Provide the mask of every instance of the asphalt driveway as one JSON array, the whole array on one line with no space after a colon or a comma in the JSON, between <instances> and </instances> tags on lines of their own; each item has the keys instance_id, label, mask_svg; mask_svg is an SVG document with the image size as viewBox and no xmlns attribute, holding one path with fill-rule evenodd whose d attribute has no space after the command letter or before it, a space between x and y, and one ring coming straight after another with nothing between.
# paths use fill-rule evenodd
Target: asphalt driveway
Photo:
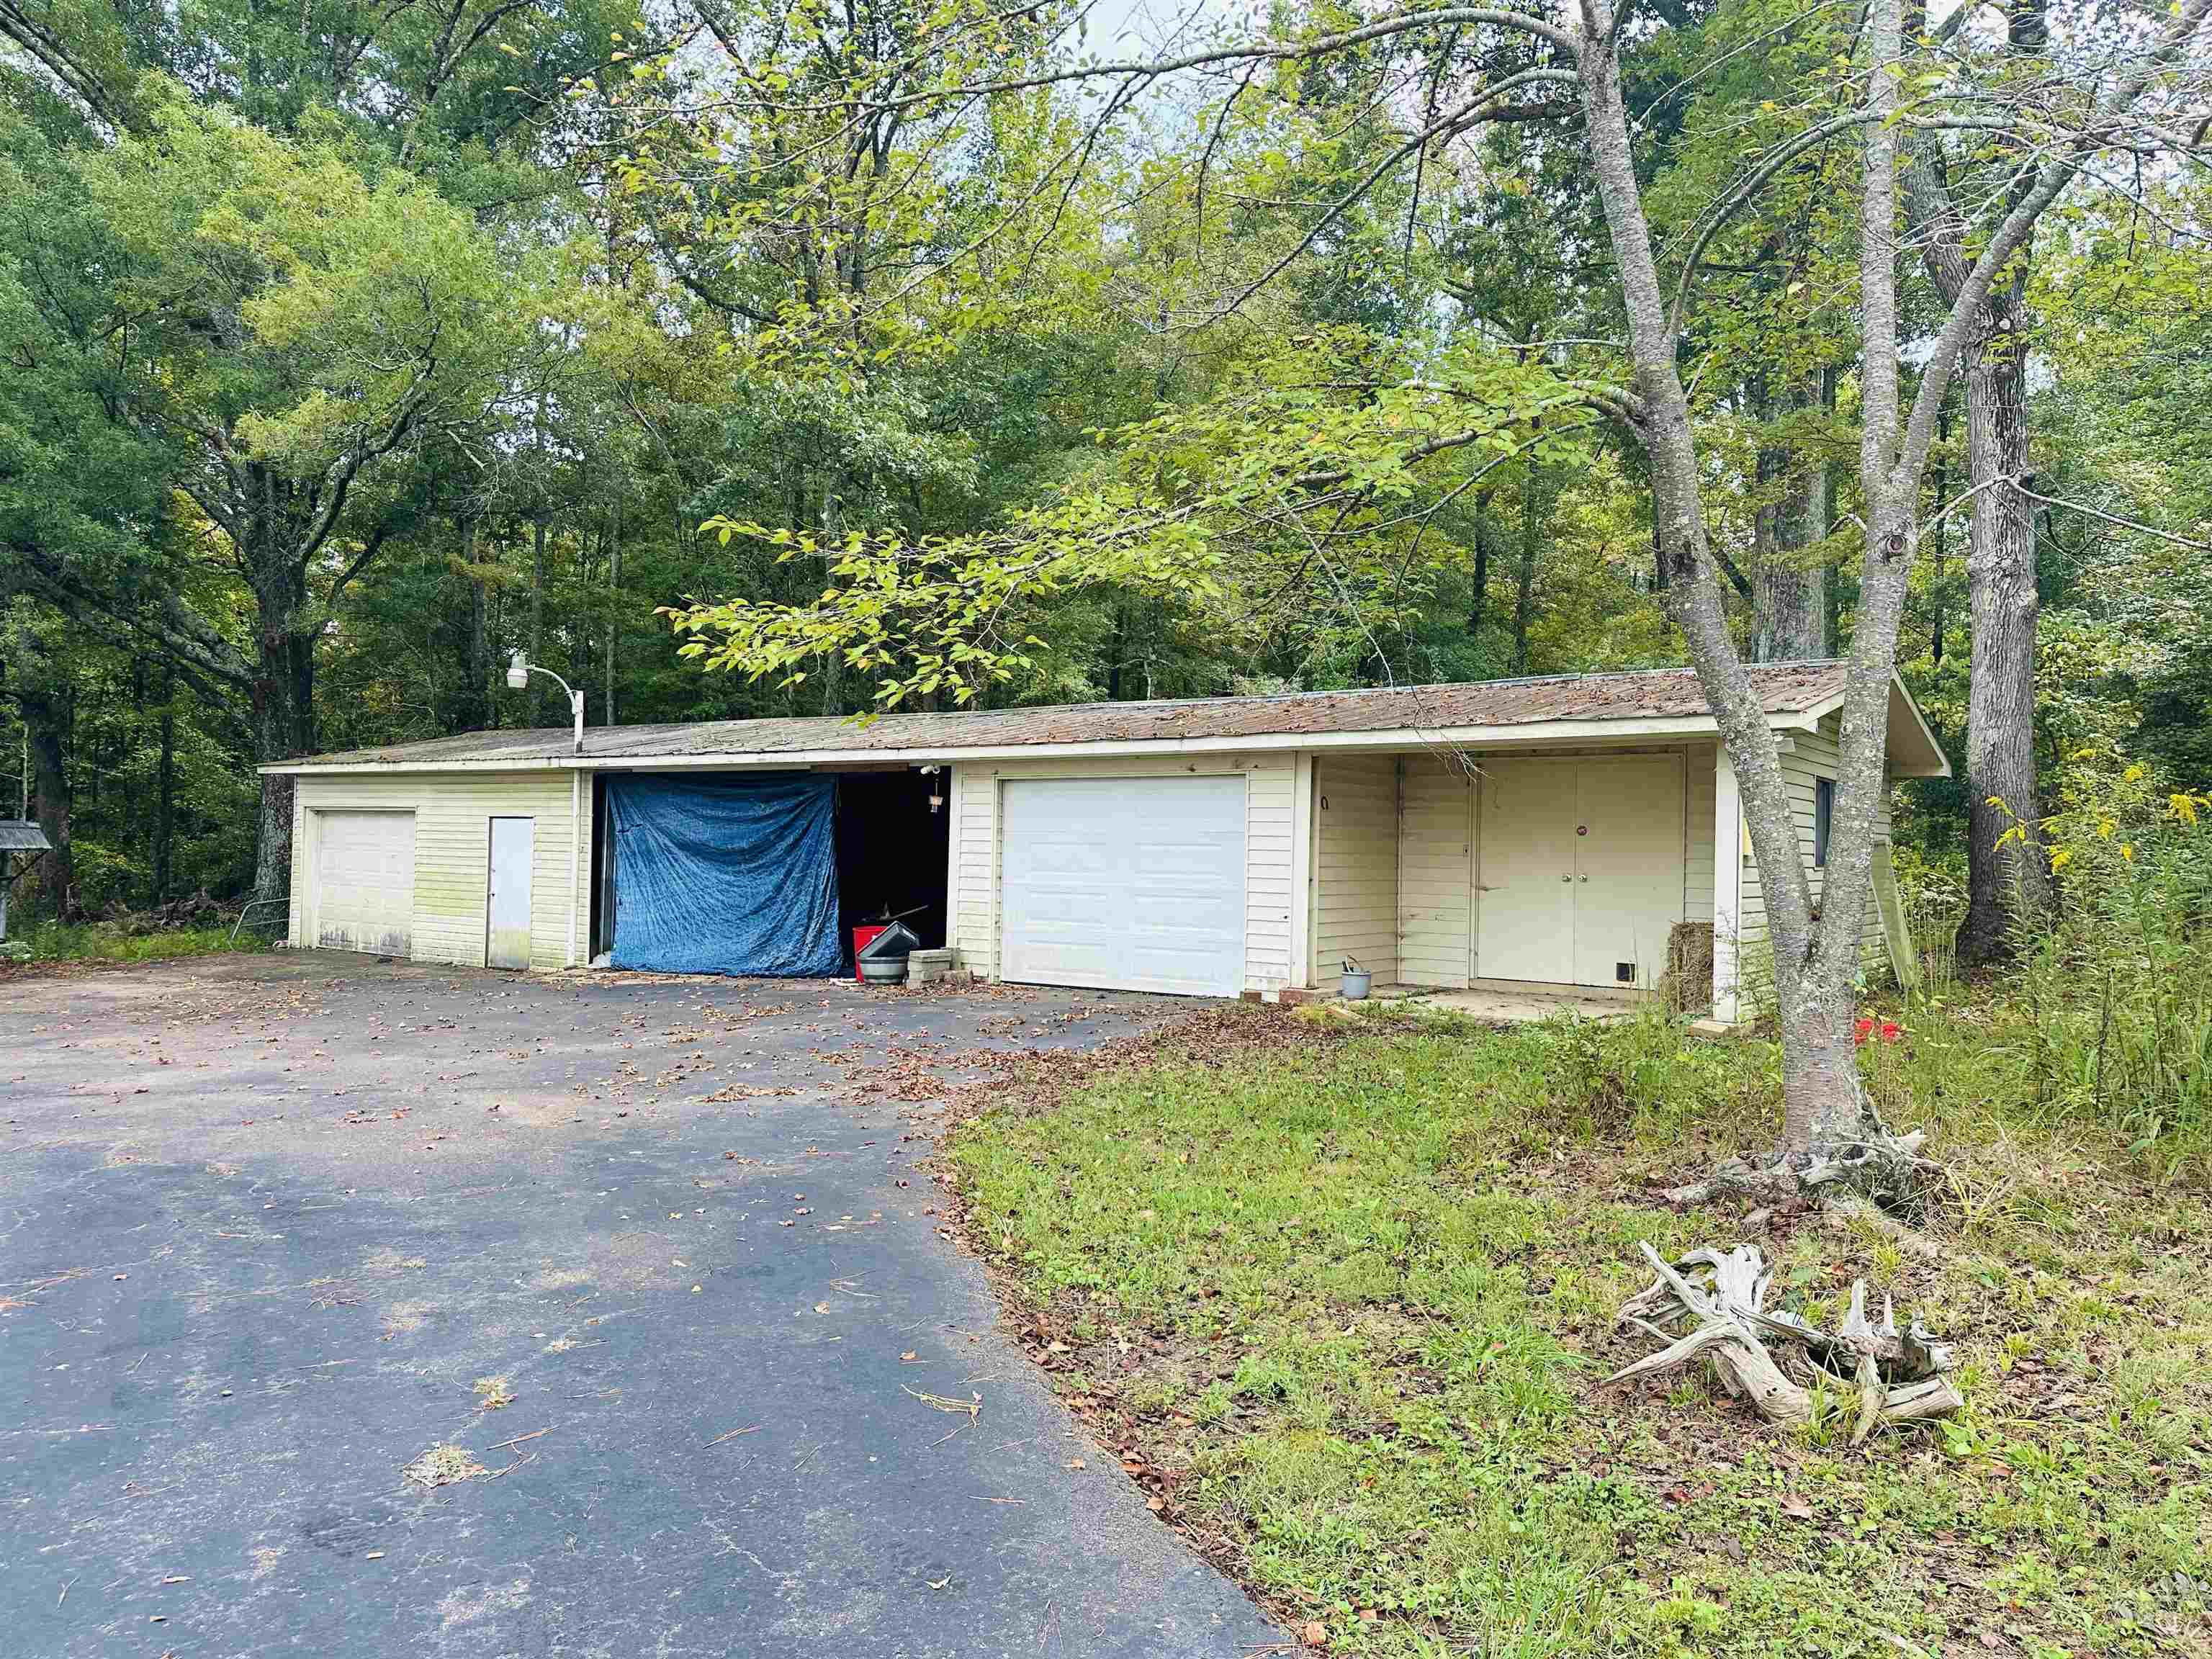
<instances>
[{"instance_id":1,"label":"asphalt driveway","mask_svg":"<svg viewBox=\"0 0 2212 1659\"><path fill-rule=\"evenodd\" d=\"M1141 1496L1081 1435L997 1323L981 1273L939 1235L927 1107L976 1048L1091 1045L1159 1016L1146 1000L1006 988L889 996L822 982L532 979L302 953L0 982L0 1651L20 1656L723 1656L1241 1655L1281 1638L1243 1596L1146 1514Z\"/></svg>"}]
</instances>

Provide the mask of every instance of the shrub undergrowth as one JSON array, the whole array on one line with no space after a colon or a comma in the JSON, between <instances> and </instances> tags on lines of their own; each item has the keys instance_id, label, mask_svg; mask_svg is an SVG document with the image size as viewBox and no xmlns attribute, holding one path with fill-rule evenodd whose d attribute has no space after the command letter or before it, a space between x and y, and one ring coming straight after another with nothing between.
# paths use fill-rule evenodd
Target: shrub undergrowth
<instances>
[{"instance_id":1,"label":"shrub undergrowth","mask_svg":"<svg viewBox=\"0 0 2212 1659\"><path fill-rule=\"evenodd\" d=\"M2051 778L2052 812L2036 827L2017 821L2007 836L2023 844L2038 836L2060 883L2060 907L2048 927L2019 940L2018 961L1966 995L1953 975L1930 974L1921 1017L1963 1022L1982 1039L1991 1081L2039 1119L2075 1120L2112 1136L2166 1173L2191 1172L2200 1180L2212 1166L2212 796L2163 784L2147 767L2100 748L2076 750Z\"/></svg>"},{"instance_id":2,"label":"shrub undergrowth","mask_svg":"<svg viewBox=\"0 0 2212 1659\"><path fill-rule=\"evenodd\" d=\"M68 923L49 921L33 924L21 939L32 962L134 962L270 949L270 937L250 927L240 932L234 945L232 925L227 922L210 927L134 931L108 922Z\"/></svg>"}]
</instances>

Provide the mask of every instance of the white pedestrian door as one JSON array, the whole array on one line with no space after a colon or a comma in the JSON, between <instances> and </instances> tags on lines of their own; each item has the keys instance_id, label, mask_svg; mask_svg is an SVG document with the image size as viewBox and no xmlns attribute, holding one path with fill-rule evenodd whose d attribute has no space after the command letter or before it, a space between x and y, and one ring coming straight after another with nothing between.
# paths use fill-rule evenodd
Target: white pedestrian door
<instances>
[{"instance_id":1,"label":"white pedestrian door","mask_svg":"<svg viewBox=\"0 0 2212 1659\"><path fill-rule=\"evenodd\" d=\"M414 815L411 811L318 810L313 813L310 939L316 946L404 957L410 954L415 882Z\"/></svg>"},{"instance_id":2,"label":"white pedestrian door","mask_svg":"<svg viewBox=\"0 0 2212 1659\"><path fill-rule=\"evenodd\" d=\"M1584 759L1504 760L1482 763L1476 973L1480 978L1650 988L1664 969L1670 930L1683 915L1685 776L1680 756L1657 755Z\"/></svg>"},{"instance_id":3,"label":"white pedestrian door","mask_svg":"<svg viewBox=\"0 0 2212 1659\"><path fill-rule=\"evenodd\" d=\"M1683 760L1678 756L1647 756L1583 763L1578 769L1576 837L1575 982L1588 985L1634 985L1651 989L1665 969L1671 927L1682 918L1685 805Z\"/></svg>"},{"instance_id":4,"label":"white pedestrian door","mask_svg":"<svg viewBox=\"0 0 2212 1659\"><path fill-rule=\"evenodd\" d=\"M1567 983L1573 975L1574 856L1571 832L1578 763L1570 759L1480 762L1480 879L1477 897L1477 975L1487 978Z\"/></svg>"},{"instance_id":5,"label":"white pedestrian door","mask_svg":"<svg viewBox=\"0 0 2212 1659\"><path fill-rule=\"evenodd\" d=\"M534 819L522 817L495 817L490 819L489 866L487 913L486 966L521 969L528 966L530 957Z\"/></svg>"},{"instance_id":6,"label":"white pedestrian door","mask_svg":"<svg viewBox=\"0 0 2212 1659\"><path fill-rule=\"evenodd\" d=\"M1243 775L1007 781L1001 793L1000 977L1011 981L1234 997L1243 988L1246 783Z\"/></svg>"}]
</instances>

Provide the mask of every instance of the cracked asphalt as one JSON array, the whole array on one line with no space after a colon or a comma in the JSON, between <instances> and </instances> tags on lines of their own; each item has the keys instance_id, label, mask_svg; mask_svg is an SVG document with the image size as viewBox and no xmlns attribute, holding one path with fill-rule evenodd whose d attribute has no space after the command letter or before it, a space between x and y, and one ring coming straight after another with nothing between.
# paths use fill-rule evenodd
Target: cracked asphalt
<instances>
[{"instance_id":1,"label":"cracked asphalt","mask_svg":"<svg viewBox=\"0 0 2212 1659\"><path fill-rule=\"evenodd\" d=\"M0 980L0 1651L26 1658L303 1654L475 1656L1240 1656L1283 1639L1243 1595L1146 1514L1141 1494L1086 1441L999 1324L982 1273L942 1235L929 1153L938 1098L976 1048L1091 1046L1163 1017L1161 1001L1006 987L887 995L841 982L523 977L307 952ZM433 1486L404 1473L437 1448L466 1478Z\"/></svg>"}]
</instances>

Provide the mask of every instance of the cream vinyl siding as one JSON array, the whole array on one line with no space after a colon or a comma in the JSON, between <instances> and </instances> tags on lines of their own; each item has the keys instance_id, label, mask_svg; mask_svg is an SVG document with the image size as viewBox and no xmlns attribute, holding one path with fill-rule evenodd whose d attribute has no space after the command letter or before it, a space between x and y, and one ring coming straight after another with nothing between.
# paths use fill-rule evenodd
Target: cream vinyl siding
<instances>
[{"instance_id":1,"label":"cream vinyl siding","mask_svg":"<svg viewBox=\"0 0 2212 1659\"><path fill-rule=\"evenodd\" d=\"M1815 780L1837 776L1839 715L1825 716L1816 730L1790 732L1791 751L1782 756L1782 768L1799 835L1801 853L1817 900L1823 872L1814 866ZM1741 969L1747 988L1771 983L1771 962L1766 947L1767 925L1759 873L1740 832L1737 847L1741 866ZM1871 896L1861 926L1862 957L1871 962L1886 961L1886 950L1878 908ZM1876 805L1875 836L1887 841L1891 834L1890 790L1885 787Z\"/></svg>"},{"instance_id":2,"label":"cream vinyl siding","mask_svg":"<svg viewBox=\"0 0 2212 1659\"><path fill-rule=\"evenodd\" d=\"M1334 989L1338 963L1347 952L1371 966L1377 982L1464 988L1481 966L1472 956L1480 896L1473 875L1480 865L1479 779L1471 784L1457 758L1425 751L1387 756L1317 756L1311 983L1322 990ZM1684 854L1680 915L1707 922L1713 917L1715 748L1711 744L1622 752L1682 756L1686 785L1681 824L1673 829ZM1601 763L1607 750L1584 749L1537 753ZM1486 760L1504 767L1524 756L1478 753L1469 757L1479 769Z\"/></svg>"},{"instance_id":3,"label":"cream vinyl siding","mask_svg":"<svg viewBox=\"0 0 2212 1659\"><path fill-rule=\"evenodd\" d=\"M1462 989L1469 984L1472 952L1475 818L1474 779L1456 758L1425 753L1404 757L1398 832L1400 977L1407 984Z\"/></svg>"},{"instance_id":4,"label":"cream vinyl siding","mask_svg":"<svg viewBox=\"0 0 2212 1659\"><path fill-rule=\"evenodd\" d=\"M301 775L295 790L289 939L295 948L311 944L306 935L315 812L323 810L405 810L415 813L415 882L410 955L414 960L482 967L485 959L490 823L493 816L532 817L531 968L557 970L568 963L570 911L572 772L565 769L494 774L416 773L369 776ZM582 839L575 858L576 948L579 960L588 947L592 780L584 779Z\"/></svg>"},{"instance_id":5,"label":"cream vinyl siding","mask_svg":"<svg viewBox=\"0 0 2212 1659\"><path fill-rule=\"evenodd\" d=\"M1334 990L1340 981L1342 960L1350 956L1371 972L1376 986L1398 981L1397 759L1394 755L1322 757L1315 762L1314 908L1310 986Z\"/></svg>"},{"instance_id":6,"label":"cream vinyl siding","mask_svg":"<svg viewBox=\"0 0 2212 1659\"><path fill-rule=\"evenodd\" d=\"M1297 889L1292 859L1292 812L1296 758L1290 750L1264 754L954 763L951 943L963 966L986 978L998 977L1000 893L1000 783L1007 779L1146 777L1242 775L1247 778L1244 990L1276 991L1291 981L1291 916Z\"/></svg>"},{"instance_id":7,"label":"cream vinyl siding","mask_svg":"<svg viewBox=\"0 0 2212 1659\"><path fill-rule=\"evenodd\" d=\"M1713 745L1690 747L1686 757L1686 851L1682 915L1686 922L1713 922L1716 868L1714 842L1717 750Z\"/></svg>"},{"instance_id":8,"label":"cream vinyl siding","mask_svg":"<svg viewBox=\"0 0 2212 1659\"><path fill-rule=\"evenodd\" d=\"M950 807L954 815L950 835L951 868L948 873L948 945L956 951L961 964L982 977L994 977L997 903L996 779L987 769L954 764L951 769Z\"/></svg>"}]
</instances>

